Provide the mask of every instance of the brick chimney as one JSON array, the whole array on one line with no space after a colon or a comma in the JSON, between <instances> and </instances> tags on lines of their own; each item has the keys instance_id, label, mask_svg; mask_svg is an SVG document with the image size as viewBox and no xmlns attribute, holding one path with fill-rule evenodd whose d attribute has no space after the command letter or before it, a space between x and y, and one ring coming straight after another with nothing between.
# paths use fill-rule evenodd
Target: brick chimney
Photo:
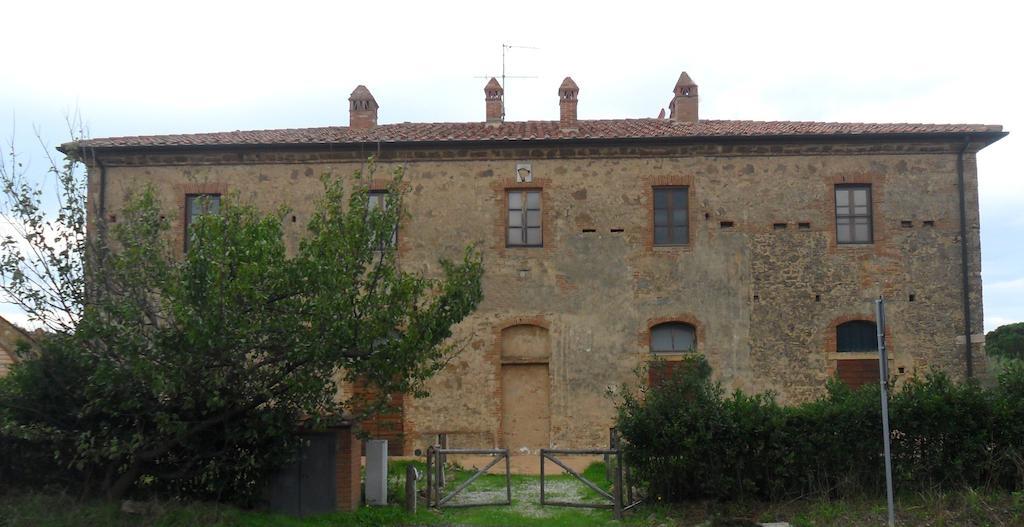
<instances>
[{"instance_id":1,"label":"brick chimney","mask_svg":"<svg viewBox=\"0 0 1024 527\"><path fill-rule=\"evenodd\" d=\"M575 82L570 77L566 77L563 81L558 90L560 111L560 128L576 128L577 114L578 95L579 89Z\"/></svg>"},{"instance_id":2,"label":"brick chimney","mask_svg":"<svg viewBox=\"0 0 1024 527\"><path fill-rule=\"evenodd\" d=\"M681 74L674 88L674 97L669 106L670 114L669 118L673 120L684 122L698 122L698 87L692 80L684 70Z\"/></svg>"},{"instance_id":3,"label":"brick chimney","mask_svg":"<svg viewBox=\"0 0 1024 527\"><path fill-rule=\"evenodd\" d=\"M503 100L503 89L496 79L492 77L486 85L484 89L485 93L486 119L486 123L497 124L503 122L504 115Z\"/></svg>"},{"instance_id":4,"label":"brick chimney","mask_svg":"<svg viewBox=\"0 0 1024 527\"><path fill-rule=\"evenodd\" d=\"M350 107L350 118L349 127L357 129L368 129L377 125L377 115L378 105L371 93L364 85L358 85L349 97Z\"/></svg>"}]
</instances>

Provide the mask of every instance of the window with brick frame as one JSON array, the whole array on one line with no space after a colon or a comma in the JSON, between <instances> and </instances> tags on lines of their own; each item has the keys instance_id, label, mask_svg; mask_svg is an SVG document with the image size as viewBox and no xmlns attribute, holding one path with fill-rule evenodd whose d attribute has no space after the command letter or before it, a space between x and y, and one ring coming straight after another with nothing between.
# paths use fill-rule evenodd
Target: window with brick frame
<instances>
[{"instance_id":1,"label":"window with brick frame","mask_svg":"<svg viewBox=\"0 0 1024 527\"><path fill-rule=\"evenodd\" d=\"M681 322L666 322L650 327L650 335L649 350L656 359L677 354L688 353L696 351L697 340L696 329L693 325ZM669 360L654 360L648 363L648 385L652 387L672 378L681 362Z\"/></svg>"},{"instance_id":2,"label":"window with brick frame","mask_svg":"<svg viewBox=\"0 0 1024 527\"><path fill-rule=\"evenodd\" d=\"M836 240L837 244L868 244L873 242L873 232L871 190L871 185L835 185Z\"/></svg>"},{"instance_id":3,"label":"window with brick frame","mask_svg":"<svg viewBox=\"0 0 1024 527\"><path fill-rule=\"evenodd\" d=\"M878 352L877 339L877 327L875 323L871 321L861 320L856 320L841 324L836 327L836 351L841 353L844 352Z\"/></svg>"},{"instance_id":4,"label":"window with brick frame","mask_svg":"<svg viewBox=\"0 0 1024 527\"><path fill-rule=\"evenodd\" d=\"M689 241L689 220L688 187L654 187L653 192L654 201L653 206L653 245L658 246L672 246L687 245Z\"/></svg>"},{"instance_id":5,"label":"window with brick frame","mask_svg":"<svg viewBox=\"0 0 1024 527\"><path fill-rule=\"evenodd\" d=\"M199 217L210 214L214 215L219 214L221 195L209 193L210 194L188 194L185 198L185 223L184 249L187 253L191 240L191 227Z\"/></svg>"},{"instance_id":6,"label":"window with brick frame","mask_svg":"<svg viewBox=\"0 0 1024 527\"><path fill-rule=\"evenodd\" d=\"M508 189L506 198L507 204L506 243L507 247L543 247L541 207L541 189Z\"/></svg>"},{"instance_id":7,"label":"window with brick frame","mask_svg":"<svg viewBox=\"0 0 1024 527\"><path fill-rule=\"evenodd\" d=\"M650 351L654 354L677 353L684 353L696 351L696 328L690 324L679 322L666 322L652 327L650 331Z\"/></svg>"},{"instance_id":8,"label":"window with brick frame","mask_svg":"<svg viewBox=\"0 0 1024 527\"><path fill-rule=\"evenodd\" d=\"M367 208L368 213L379 208L382 210L388 210L390 199L388 190L371 190L368 195ZM393 247L397 244L397 225L391 235L390 241L382 240L376 244L378 250L382 250Z\"/></svg>"}]
</instances>

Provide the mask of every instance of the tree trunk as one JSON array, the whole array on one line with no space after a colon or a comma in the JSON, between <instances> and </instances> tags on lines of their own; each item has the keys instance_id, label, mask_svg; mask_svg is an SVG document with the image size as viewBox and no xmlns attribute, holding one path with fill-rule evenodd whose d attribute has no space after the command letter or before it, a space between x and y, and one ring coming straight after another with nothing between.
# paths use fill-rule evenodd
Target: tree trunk
<instances>
[{"instance_id":1,"label":"tree trunk","mask_svg":"<svg viewBox=\"0 0 1024 527\"><path fill-rule=\"evenodd\" d=\"M140 475L141 469L141 463L137 461L132 463L126 471L118 477L116 481L107 490L107 498L114 501L121 500L125 494L132 486Z\"/></svg>"}]
</instances>

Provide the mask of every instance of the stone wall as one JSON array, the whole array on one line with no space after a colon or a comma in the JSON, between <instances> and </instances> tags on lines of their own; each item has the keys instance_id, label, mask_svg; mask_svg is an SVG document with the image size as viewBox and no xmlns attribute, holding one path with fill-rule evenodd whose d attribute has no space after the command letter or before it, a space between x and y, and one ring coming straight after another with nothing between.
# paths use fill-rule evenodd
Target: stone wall
<instances>
[{"instance_id":1,"label":"stone wall","mask_svg":"<svg viewBox=\"0 0 1024 527\"><path fill-rule=\"evenodd\" d=\"M148 183L160 192L180 247L185 193L222 192L269 210L284 204L292 209L283 222L289 246L295 248L321 189L320 174L350 175L370 153L378 155L375 184L381 185L393 169L404 168L410 218L398 231L400 258L407 270L439 274L438 258L458 258L467 243L476 243L485 253L484 299L478 311L457 328L455 339L463 352L429 384L431 397L404 402L405 451L421 448L437 433L448 433L450 447L489 447L502 444L501 330L519 324L547 327L551 444L561 447L592 447L606 444L614 406L607 394L625 382L643 382L633 371L648 361L648 330L655 323L675 320L693 323L698 331L698 346L727 388L775 392L784 404L821 395L839 360L864 356L835 353L835 326L847 320L874 319L872 301L881 295L887 299L891 369L898 382L935 366L961 378L965 372L960 275L959 222L955 144L897 143L720 145L502 148L259 151L107 156L106 218L115 218L128 192ZM867 183L872 186L874 243L858 246L836 245L833 189L837 183ZM652 247L652 185L689 186L690 243L683 247ZM505 189L524 187L541 189L544 248L505 248ZM972 152L967 153L967 200L973 333L981 333L982 322L976 164ZM516 161L532 163L533 183L515 183ZM96 167L89 182L94 204L99 191Z\"/></svg>"},{"instance_id":2,"label":"stone wall","mask_svg":"<svg viewBox=\"0 0 1024 527\"><path fill-rule=\"evenodd\" d=\"M0 316L0 376L5 375L17 359L17 353L19 344L23 342L33 346L35 345L31 338L23 331L12 324Z\"/></svg>"}]
</instances>

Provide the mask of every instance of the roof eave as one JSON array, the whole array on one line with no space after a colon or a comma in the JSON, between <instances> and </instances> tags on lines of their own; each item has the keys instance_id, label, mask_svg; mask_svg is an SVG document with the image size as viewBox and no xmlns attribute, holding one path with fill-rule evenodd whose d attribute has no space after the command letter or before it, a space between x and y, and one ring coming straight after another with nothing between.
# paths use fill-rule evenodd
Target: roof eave
<instances>
[{"instance_id":1,"label":"roof eave","mask_svg":"<svg viewBox=\"0 0 1024 527\"><path fill-rule=\"evenodd\" d=\"M82 160L81 154L88 150L94 155L98 153L122 153L146 151L173 152L231 150L303 150L328 149L354 149L375 150L383 146L403 148L428 148L483 147L525 145L540 146L581 145L686 144L707 143L742 144L761 143L785 143L888 142L910 142L927 141L980 143L979 150L1007 136L1009 132L1001 131L973 132L871 133L837 134L747 135L639 137L617 138L549 138L448 140L372 141L288 143L234 143L191 145L82 145L77 142L64 143L56 148L62 153Z\"/></svg>"}]
</instances>

